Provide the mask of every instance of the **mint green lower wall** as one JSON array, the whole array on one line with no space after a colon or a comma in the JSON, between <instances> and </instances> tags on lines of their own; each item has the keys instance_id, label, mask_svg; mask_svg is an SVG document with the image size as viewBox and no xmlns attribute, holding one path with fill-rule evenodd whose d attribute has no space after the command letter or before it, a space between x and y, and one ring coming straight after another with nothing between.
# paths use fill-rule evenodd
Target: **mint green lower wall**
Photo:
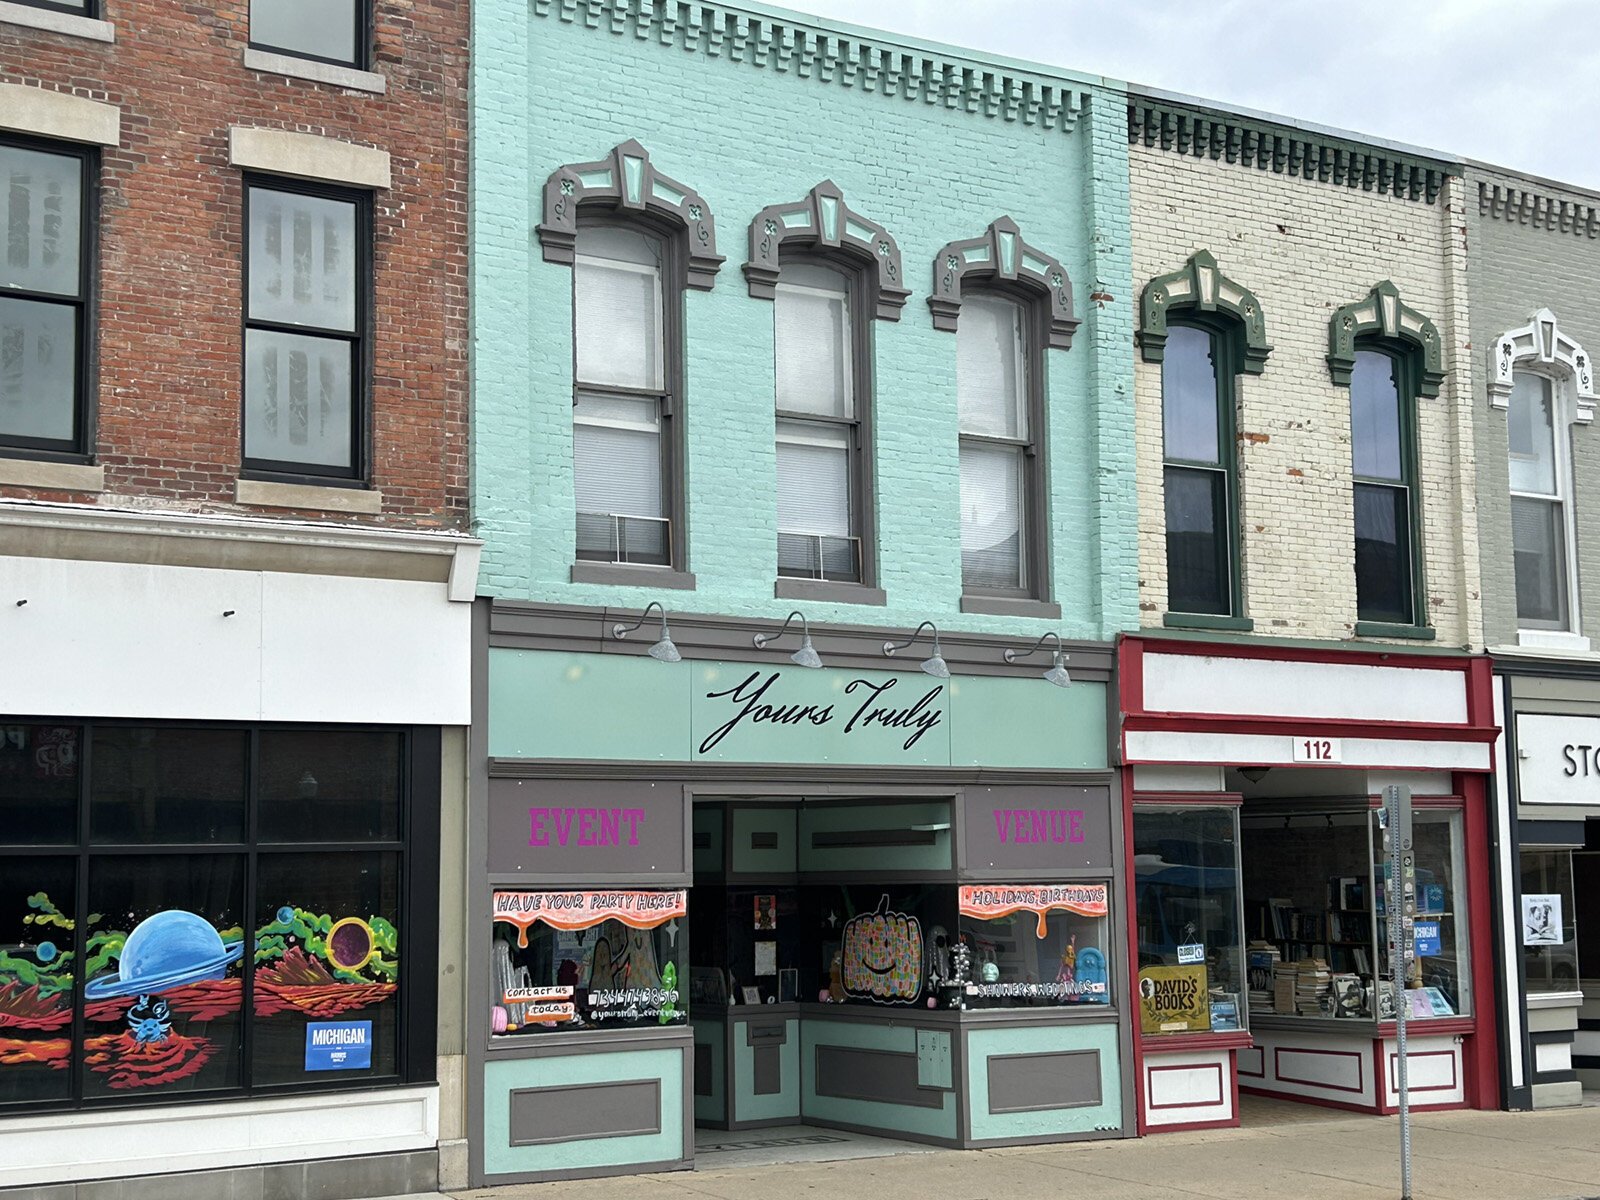
<instances>
[{"instance_id":1,"label":"mint green lower wall","mask_svg":"<svg viewBox=\"0 0 1600 1200\"><path fill-rule=\"evenodd\" d=\"M568 1171L678 1161L690 1155L693 1146L685 1146L683 1105L685 1057L682 1049L667 1049L590 1053L487 1062L484 1074L484 1172L489 1176ZM510 1145L510 1095L514 1090L648 1079L659 1079L661 1096L660 1132L654 1134L600 1138L527 1146Z\"/></svg>"},{"instance_id":2,"label":"mint green lower wall","mask_svg":"<svg viewBox=\"0 0 1600 1200\"><path fill-rule=\"evenodd\" d=\"M875 1023L830 1020L808 1017L801 1022L802 1111L804 1118L835 1122L871 1130L882 1130L889 1135L900 1132L954 1140L958 1135L958 1115L956 1093L952 1090L943 1090L941 1107L915 1107L882 1102L817 1095L815 1077L817 1046L826 1045L918 1055L918 1030L910 1026L894 1026ZM939 1034L948 1042L949 1034Z\"/></svg>"},{"instance_id":3,"label":"mint green lower wall","mask_svg":"<svg viewBox=\"0 0 1600 1200\"><path fill-rule=\"evenodd\" d=\"M1117 1130L1121 1125L1122 1094L1117 1025L1109 1023L971 1030L967 1036L967 1085L969 1092L972 1140L1029 1138ZM1093 1049L1099 1053L1101 1080L1101 1101L1098 1105L995 1114L991 1113L988 1086L990 1056L1049 1054Z\"/></svg>"},{"instance_id":4,"label":"mint green lower wall","mask_svg":"<svg viewBox=\"0 0 1600 1200\"><path fill-rule=\"evenodd\" d=\"M800 1042L800 1020L789 1020L785 1023L786 1037L784 1045L779 1048L781 1089L779 1093L755 1094L755 1048L748 1044L746 1022L736 1022L733 1048L734 1118L737 1122L788 1120L799 1121L801 1111L800 1084L801 1047Z\"/></svg>"}]
</instances>

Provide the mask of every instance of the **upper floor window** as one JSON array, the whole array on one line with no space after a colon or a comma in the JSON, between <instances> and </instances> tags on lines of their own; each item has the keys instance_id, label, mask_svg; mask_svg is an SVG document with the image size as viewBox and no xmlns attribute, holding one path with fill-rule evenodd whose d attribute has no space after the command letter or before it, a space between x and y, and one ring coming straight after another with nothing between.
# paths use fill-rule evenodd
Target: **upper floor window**
<instances>
[{"instance_id":1,"label":"upper floor window","mask_svg":"<svg viewBox=\"0 0 1600 1200\"><path fill-rule=\"evenodd\" d=\"M1350 379L1357 613L1358 621L1402 625L1418 624L1419 578L1417 480L1414 389L1406 360L1378 349L1357 349Z\"/></svg>"},{"instance_id":2,"label":"upper floor window","mask_svg":"<svg viewBox=\"0 0 1600 1200\"><path fill-rule=\"evenodd\" d=\"M308 185L252 183L246 184L246 309L244 395L244 466L257 471L352 479L364 474L366 421L364 347L369 320L370 198L364 194Z\"/></svg>"},{"instance_id":3,"label":"upper floor window","mask_svg":"<svg viewBox=\"0 0 1600 1200\"><path fill-rule=\"evenodd\" d=\"M1182 614L1237 615L1237 489L1234 426L1233 372L1219 359L1228 352L1224 339L1200 326L1171 324L1167 331L1162 368L1163 470L1165 505L1168 611Z\"/></svg>"},{"instance_id":4,"label":"upper floor window","mask_svg":"<svg viewBox=\"0 0 1600 1200\"><path fill-rule=\"evenodd\" d=\"M672 389L668 357L669 310L679 302L676 288L667 297L669 243L638 226L585 223L578 228L573 266L573 307L575 359L574 418L574 460L577 519L577 556L579 560L669 566L673 563L673 492L675 485Z\"/></svg>"},{"instance_id":5,"label":"upper floor window","mask_svg":"<svg viewBox=\"0 0 1600 1200\"><path fill-rule=\"evenodd\" d=\"M1532 372L1516 372L1508 408L1511 514L1518 622L1523 628L1565 630L1571 629L1570 547L1570 457L1565 422L1560 419L1557 394L1551 379Z\"/></svg>"},{"instance_id":6,"label":"upper floor window","mask_svg":"<svg viewBox=\"0 0 1600 1200\"><path fill-rule=\"evenodd\" d=\"M781 576L854 582L862 580L862 505L863 415L868 405L865 380L857 368L859 346L871 333L852 297L852 277L821 262L785 261L774 291L774 320L776 375L778 510L778 572Z\"/></svg>"},{"instance_id":7,"label":"upper floor window","mask_svg":"<svg viewBox=\"0 0 1600 1200\"><path fill-rule=\"evenodd\" d=\"M88 360L90 269L88 186L92 151L9 139L0 142L0 213L5 229L5 254L0 259L0 447L11 451L80 454L87 450L86 364Z\"/></svg>"},{"instance_id":8,"label":"upper floor window","mask_svg":"<svg viewBox=\"0 0 1600 1200\"><path fill-rule=\"evenodd\" d=\"M14 2L33 7L54 11L60 11L91 18L97 16L99 0L12 0Z\"/></svg>"},{"instance_id":9,"label":"upper floor window","mask_svg":"<svg viewBox=\"0 0 1600 1200\"><path fill-rule=\"evenodd\" d=\"M960 438L960 482L962 581L964 594L1033 595L1041 568L1034 542L1042 520L1042 464L1036 448L1041 426L1038 347L1027 305L1000 294L970 293L963 300L957 332L957 392Z\"/></svg>"},{"instance_id":10,"label":"upper floor window","mask_svg":"<svg viewBox=\"0 0 1600 1200\"><path fill-rule=\"evenodd\" d=\"M249 43L252 48L357 68L366 66L368 7L367 0L249 0Z\"/></svg>"}]
</instances>

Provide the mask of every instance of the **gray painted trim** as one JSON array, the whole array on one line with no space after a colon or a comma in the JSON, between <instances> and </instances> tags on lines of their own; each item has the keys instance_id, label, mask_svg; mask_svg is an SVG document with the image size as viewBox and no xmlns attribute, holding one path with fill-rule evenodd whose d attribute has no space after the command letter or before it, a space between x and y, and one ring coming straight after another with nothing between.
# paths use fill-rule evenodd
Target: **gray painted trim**
<instances>
[{"instance_id":1,"label":"gray painted trim","mask_svg":"<svg viewBox=\"0 0 1600 1200\"><path fill-rule=\"evenodd\" d=\"M1047 347L1070 349L1073 333L1081 323L1074 313L1072 283L1060 260L1025 242L1015 221L1007 214L992 222L981 237L949 242L938 251L933 262L933 289L928 301L936 331L957 332L964 284L968 277L993 285L1013 285L1026 292L1033 301L1048 304ZM1036 268L1027 261L1030 257L1043 263Z\"/></svg>"},{"instance_id":2,"label":"gray painted trim","mask_svg":"<svg viewBox=\"0 0 1600 1200\"><path fill-rule=\"evenodd\" d=\"M963 595L960 600L960 609L962 613L1045 619L1059 619L1061 615L1060 603L1019 596L1015 597L991 595Z\"/></svg>"},{"instance_id":3,"label":"gray painted trim","mask_svg":"<svg viewBox=\"0 0 1600 1200\"><path fill-rule=\"evenodd\" d=\"M985 1059L985 1067L989 1075L988 1091L991 1098L989 1109L990 1114L1005 1114L1041 1111L1055 1111L1072 1108L1095 1107L1104 1102L1103 1094L1097 1094L1093 1100L1084 1100L1066 1104L1048 1103L1021 1104L996 1107L992 1101L994 1090L994 1068L996 1063L1004 1063L1014 1060L1026 1060L1030 1062L1073 1057L1088 1056L1093 1058L1097 1083L1102 1072L1100 1052L1097 1048L1029 1054L991 1055Z\"/></svg>"},{"instance_id":4,"label":"gray painted trim","mask_svg":"<svg viewBox=\"0 0 1600 1200\"><path fill-rule=\"evenodd\" d=\"M885 589L861 584L787 577L780 577L774 583L774 597L780 599L853 604L882 607L887 603Z\"/></svg>"},{"instance_id":5,"label":"gray painted trim","mask_svg":"<svg viewBox=\"0 0 1600 1200\"><path fill-rule=\"evenodd\" d=\"M661 1080L646 1079L610 1080L579 1084L566 1084L514 1089L508 1094L511 1099L521 1096L534 1096L546 1093L568 1093L627 1087L644 1087L651 1091L656 1118L653 1124L636 1128L624 1128L586 1132L568 1136L557 1136L518 1138L513 1134L510 1140L511 1146L527 1146L659 1134L661 1130Z\"/></svg>"},{"instance_id":6,"label":"gray painted trim","mask_svg":"<svg viewBox=\"0 0 1600 1200\"><path fill-rule=\"evenodd\" d=\"M878 319L897 321L911 291L904 287L900 251L896 240L880 225L848 208L840 189L832 180L824 179L801 200L771 205L761 210L749 226L749 260L743 266L750 296L760 299L775 299L775 286L781 274L781 252L798 248L839 252L866 270L871 280L868 298ZM865 235L854 230L852 226L865 230Z\"/></svg>"},{"instance_id":7,"label":"gray painted trim","mask_svg":"<svg viewBox=\"0 0 1600 1200\"><path fill-rule=\"evenodd\" d=\"M484 1150L485 1118L484 1100L486 1052L490 1039L490 940L492 933L486 872L488 840L488 659L491 601L481 598L473 602L470 653L470 682L472 721L468 734L468 808L465 825L467 867L464 876L467 883L466 914L467 942L463 958L466 973L465 1090L469 1185L482 1186L485 1179Z\"/></svg>"},{"instance_id":8,"label":"gray painted trim","mask_svg":"<svg viewBox=\"0 0 1600 1200\"><path fill-rule=\"evenodd\" d=\"M858 797L868 790L874 800L902 796L925 799L951 788L978 783L1101 786L1117 786L1113 770L1068 771L1043 768L941 767L794 763L752 764L711 762L666 764L656 761L536 760L488 758L488 775L494 778L648 779L677 778L687 780L692 795L708 798L733 797L755 793L768 796Z\"/></svg>"},{"instance_id":9,"label":"gray painted trim","mask_svg":"<svg viewBox=\"0 0 1600 1200\"><path fill-rule=\"evenodd\" d=\"M616 146L603 160L560 166L547 180L543 195L543 220L535 227L546 263L573 264L580 208L589 208L653 218L670 226L685 248L683 286L709 291L725 258L716 253L714 219L709 205L696 191L656 170L647 151L637 140L629 139ZM626 162L642 162L636 195L628 190Z\"/></svg>"},{"instance_id":10,"label":"gray painted trim","mask_svg":"<svg viewBox=\"0 0 1600 1200\"><path fill-rule=\"evenodd\" d=\"M612 623L636 621L639 609L633 606L600 608L497 599L492 602L489 633L491 647L645 655L651 641L619 640L609 636ZM776 664L775 651L756 651L751 640L755 633L773 630L771 619L671 611L669 615L674 640L684 658ZM881 653L886 629L881 625L818 624L811 625L814 644L828 667L893 670L896 662ZM1005 664L1002 651L1018 644L1020 636L941 631L942 652L954 673L1034 678L1036 669L1029 663ZM1115 665L1115 646L1109 642L1066 640L1061 647L1070 656L1072 677L1088 682L1110 683ZM1031 615L1008 606L1007 615ZM577 564L612 569L615 564ZM1038 603L1017 599L1011 605Z\"/></svg>"},{"instance_id":11,"label":"gray painted trim","mask_svg":"<svg viewBox=\"0 0 1600 1200\"><path fill-rule=\"evenodd\" d=\"M611 1028L542 1032L521 1037L495 1039L488 1048L488 1056L496 1060L559 1057L641 1050L667 1050L693 1047L692 1026L687 1022L665 1027Z\"/></svg>"},{"instance_id":12,"label":"gray painted trim","mask_svg":"<svg viewBox=\"0 0 1600 1200\"><path fill-rule=\"evenodd\" d=\"M636 586L689 591L695 590L697 582L694 573L663 567L642 566L634 564L581 561L571 564L570 581L574 583L598 584L612 586Z\"/></svg>"}]
</instances>

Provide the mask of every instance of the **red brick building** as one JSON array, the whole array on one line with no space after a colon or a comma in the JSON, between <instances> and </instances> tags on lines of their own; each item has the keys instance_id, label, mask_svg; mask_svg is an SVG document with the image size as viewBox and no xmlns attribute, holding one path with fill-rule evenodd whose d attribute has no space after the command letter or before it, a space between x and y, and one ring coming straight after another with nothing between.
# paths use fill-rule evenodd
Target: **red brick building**
<instances>
[{"instance_id":1,"label":"red brick building","mask_svg":"<svg viewBox=\"0 0 1600 1200\"><path fill-rule=\"evenodd\" d=\"M439 867L464 790L470 628L479 544L467 534L467 5L453 0L0 0L0 643L8 647L0 679L0 1190L163 1173L163 1196L215 1196L233 1188L334 1197L433 1190L453 1145L451 1123L451 997L439 995Z\"/></svg>"}]
</instances>

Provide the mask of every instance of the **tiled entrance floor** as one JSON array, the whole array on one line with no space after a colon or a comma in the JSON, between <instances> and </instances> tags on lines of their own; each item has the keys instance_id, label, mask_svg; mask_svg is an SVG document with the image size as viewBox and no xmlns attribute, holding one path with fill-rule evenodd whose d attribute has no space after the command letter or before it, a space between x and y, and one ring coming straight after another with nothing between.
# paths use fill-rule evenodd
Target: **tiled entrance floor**
<instances>
[{"instance_id":1,"label":"tiled entrance floor","mask_svg":"<svg viewBox=\"0 0 1600 1200\"><path fill-rule=\"evenodd\" d=\"M934 1146L899 1141L846 1131L801 1125L791 1125L735 1131L696 1128L695 1161L698 1169L716 1169L759 1166L780 1163L808 1163L879 1157L934 1151Z\"/></svg>"}]
</instances>

